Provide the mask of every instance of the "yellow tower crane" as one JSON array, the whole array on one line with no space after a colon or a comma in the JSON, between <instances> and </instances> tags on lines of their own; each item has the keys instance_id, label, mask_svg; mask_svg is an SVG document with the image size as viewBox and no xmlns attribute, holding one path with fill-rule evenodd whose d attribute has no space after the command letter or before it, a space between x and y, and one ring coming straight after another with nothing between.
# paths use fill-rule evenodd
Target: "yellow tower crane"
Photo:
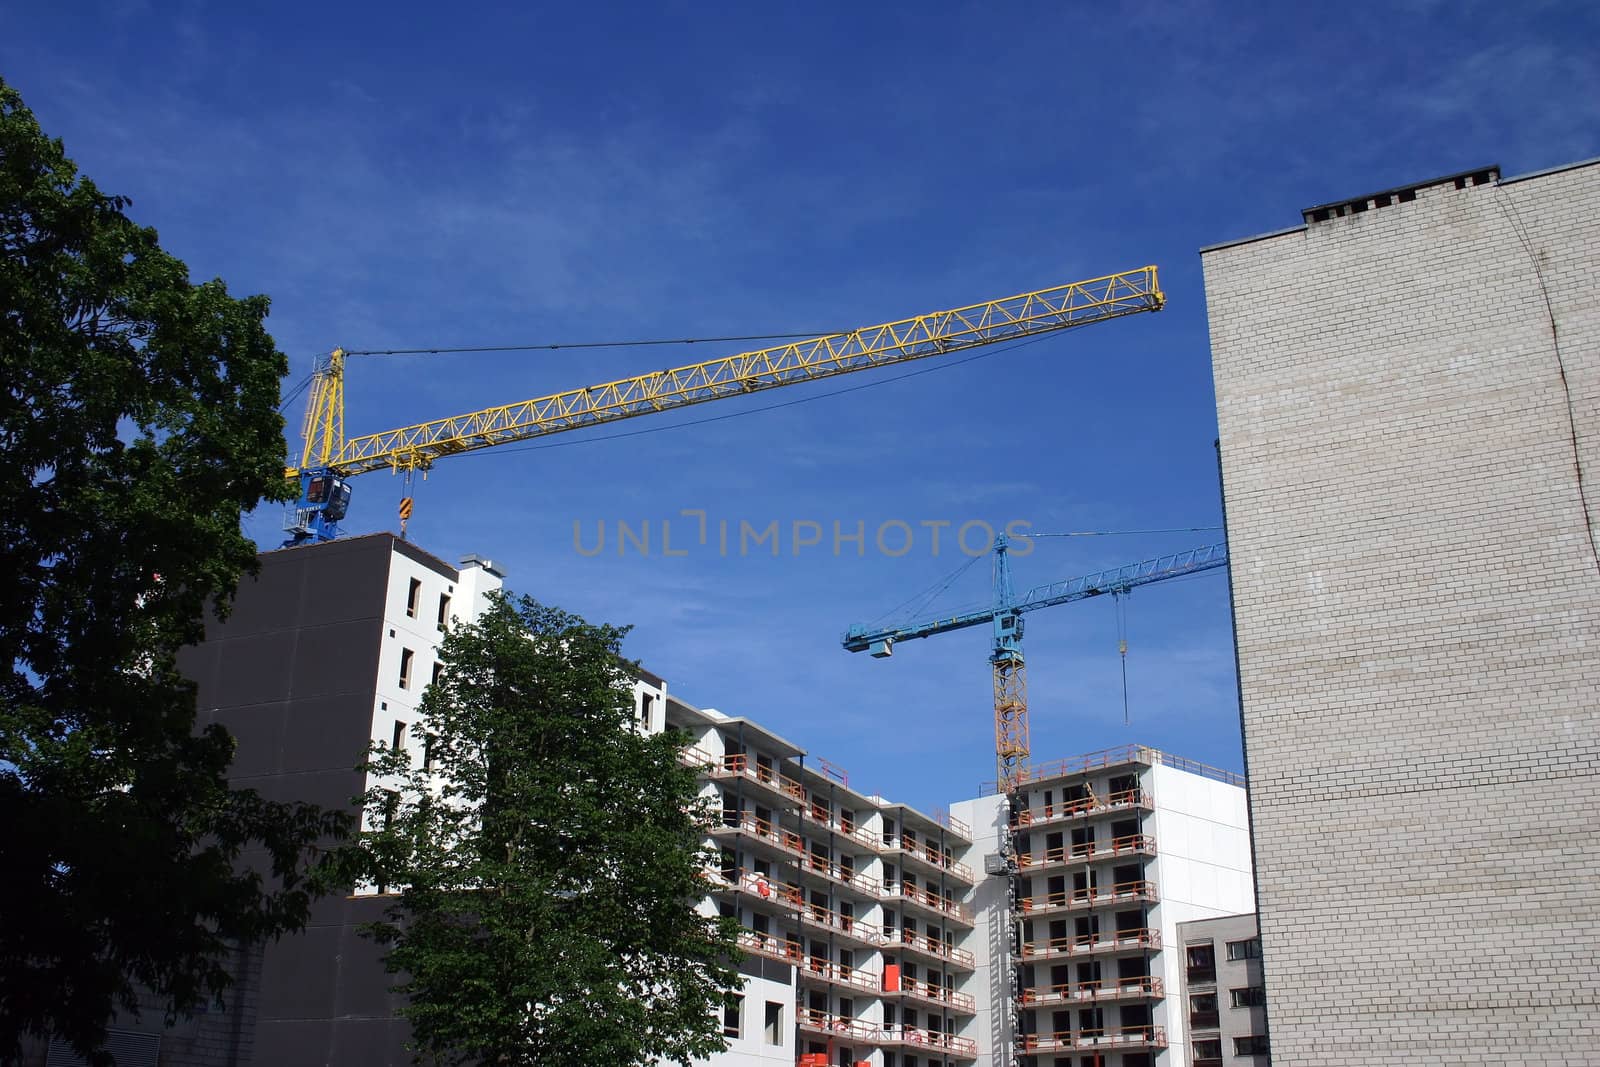
<instances>
[{"instance_id":1,"label":"yellow tower crane","mask_svg":"<svg viewBox=\"0 0 1600 1067\"><path fill-rule=\"evenodd\" d=\"M613 381L348 439L344 433L344 349L335 349L315 368L303 427L300 465L286 469L286 477L300 481L300 496L285 525L292 544L334 539L349 508L351 476L377 470L406 473L427 469L443 457L769 389L1011 341L1162 308L1165 302L1154 265L1017 295Z\"/></svg>"}]
</instances>

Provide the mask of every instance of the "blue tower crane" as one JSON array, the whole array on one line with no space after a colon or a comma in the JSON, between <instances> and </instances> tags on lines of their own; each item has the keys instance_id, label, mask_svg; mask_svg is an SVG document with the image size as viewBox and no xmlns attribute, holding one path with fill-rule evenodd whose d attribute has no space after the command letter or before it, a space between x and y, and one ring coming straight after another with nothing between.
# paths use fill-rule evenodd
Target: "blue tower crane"
<instances>
[{"instance_id":1,"label":"blue tower crane","mask_svg":"<svg viewBox=\"0 0 1600 1067\"><path fill-rule=\"evenodd\" d=\"M1015 791L1030 752L1023 643L1023 613L1108 594L1122 596L1141 586L1221 567L1228 563L1226 543L1214 544L1086 575L1037 586L1014 595L1008 554L1009 540L1004 534L997 537L993 550L993 596L990 608L881 628L859 625L850 627L842 641L844 649L883 658L890 656L896 643L986 624L993 626L990 660L993 674L998 791L1009 794Z\"/></svg>"},{"instance_id":2,"label":"blue tower crane","mask_svg":"<svg viewBox=\"0 0 1600 1067\"><path fill-rule=\"evenodd\" d=\"M1021 789L1030 752L1023 648L1024 612L1109 594L1119 598L1142 586L1225 566L1229 560L1225 542L1034 587L1015 596L1010 571L1008 538L1001 534L993 547L991 607L889 627L852 626L843 637L844 649L883 658L890 656L896 643L985 624L993 626L990 659L993 672L998 791L1006 797L1010 810L1003 846L1003 869L988 872L1007 875L1006 926L1009 932L1001 965L1009 974L1012 1034L1020 1034L1023 1018L1021 881L1014 836L1018 809L1026 801ZM1015 1066L1023 1061L1015 1044L1008 1059Z\"/></svg>"}]
</instances>

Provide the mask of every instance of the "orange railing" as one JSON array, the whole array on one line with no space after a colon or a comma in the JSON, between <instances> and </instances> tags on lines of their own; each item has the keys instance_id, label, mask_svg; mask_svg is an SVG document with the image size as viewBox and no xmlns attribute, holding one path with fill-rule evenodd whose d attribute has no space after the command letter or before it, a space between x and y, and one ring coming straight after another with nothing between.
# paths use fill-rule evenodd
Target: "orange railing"
<instances>
[{"instance_id":1,"label":"orange railing","mask_svg":"<svg viewBox=\"0 0 1600 1067\"><path fill-rule=\"evenodd\" d=\"M850 887L864 894L876 896L881 892L881 884L878 879L856 872L853 867L846 867L835 861L825 859L814 853L807 852L804 858L803 865L806 870L816 873Z\"/></svg>"},{"instance_id":2,"label":"orange railing","mask_svg":"<svg viewBox=\"0 0 1600 1067\"><path fill-rule=\"evenodd\" d=\"M834 930L865 943L882 945L890 942L892 932L877 924L836 912L824 906L807 902L807 895L803 887L779 880L771 875L742 868L732 869L715 868L707 872L714 887L750 894L760 900L794 909L802 923Z\"/></svg>"},{"instance_id":3,"label":"orange railing","mask_svg":"<svg viewBox=\"0 0 1600 1067\"><path fill-rule=\"evenodd\" d=\"M971 1039L945 1033L898 1024L879 1027L869 1023L809 1008L801 1008L797 1013L797 1021L801 1029L846 1038L858 1043L880 1045L912 1046L951 1052L961 1056L971 1057L976 1055L976 1043Z\"/></svg>"},{"instance_id":4,"label":"orange railing","mask_svg":"<svg viewBox=\"0 0 1600 1067\"><path fill-rule=\"evenodd\" d=\"M742 777L764 785L796 800L804 801L806 793L801 783L782 774L772 768L761 765L743 754L723 756L720 765L709 769L709 776L715 779L731 777Z\"/></svg>"},{"instance_id":5,"label":"orange railing","mask_svg":"<svg viewBox=\"0 0 1600 1067\"><path fill-rule=\"evenodd\" d=\"M1020 783L1068 776L1136 763L1168 766L1243 787L1246 783L1243 775L1141 745L1123 745L1051 762L1034 765L1021 770L1018 779Z\"/></svg>"},{"instance_id":6,"label":"orange railing","mask_svg":"<svg viewBox=\"0 0 1600 1067\"><path fill-rule=\"evenodd\" d=\"M898 932L890 931L892 941L909 946L916 950L961 964L969 968L973 966L974 956L967 950L956 948L930 936L901 928Z\"/></svg>"},{"instance_id":7,"label":"orange railing","mask_svg":"<svg viewBox=\"0 0 1600 1067\"><path fill-rule=\"evenodd\" d=\"M857 823L845 824L842 820L835 817L828 807L814 800L801 808L804 818L813 824L821 826L836 834L849 838L861 846L876 853L880 847L877 836L863 828Z\"/></svg>"},{"instance_id":8,"label":"orange railing","mask_svg":"<svg viewBox=\"0 0 1600 1067\"><path fill-rule=\"evenodd\" d=\"M803 1029L828 1033L867 1043L877 1043L879 1033L878 1029L870 1024L856 1020L836 1016L829 1013L803 1007L798 1013L797 1023Z\"/></svg>"},{"instance_id":9,"label":"orange railing","mask_svg":"<svg viewBox=\"0 0 1600 1067\"><path fill-rule=\"evenodd\" d=\"M1053 821L1061 821L1130 808L1152 806L1150 795L1141 788L1112 793L1105 797L1091 795L1073 800L1041 805L1037 810L1030 808L1019 811L1013 825L1021 827Z\"/></svg>"},{"instance_id":10,"label":"orange railing","mask_svg":"<svg viewBox=\"0 0 1600 1067\"><path fill-rule=\"evenodd\" d=\"M1142 928L1126 931L1105 931L1093 934L1051 939L1040 942L1025 942L1022 947L1022 956L1027 957L1054 955L1077 955L1128 948L1158 948L1160 944L1160 931L1155 929Z\"/></svg>"},{"instance_id":11,"label":"orange railing","mask_svg":"<svg viewBox=\"0 0 1600 1067\"><path fill-rule=\"evenodd\" d=\"M873 945L889 944L891 932L880 925L840 914L818 904L798 904L800 921L804 923L825 928Z\"/></svg>"},{"instance_id":12,"label":"orange railing","mask_svg":"<svg viewBox=\"0 0 1600 1067\"><path fill-rule=\"evenodd\" d=\"M882 1029L880 1043L888 1045L897 1045L944 1050L960 1055L971 1057L976 1055L976 1043L971 1039L900 1024L892 1024Z\"/></svg>"},{"instance_id":13,"label":"orange railing","mask_svg":"<svg viewBox=\"0 0 1600 1067\"><path fill-rule=\"evenodd\" d=\"M807 956L799 962L800 976L845 985L875 993L880 992L882 980L881 975L857 969L816 956Z\"/></svg>"},{"instance_id":14,"label":"orange railing","mask_svg":"<svg viewBox=\"0 0 1600 1067\"><path fill-rule=\"evenodd\" d=\"M805 899L802 887L779 880L772 875L741 867L733 869L713 868L708 871L714 889L719 887L730 888L737 892L749 893L761 900L799 908Z\"/></svg>"},{"instance_id":15,"label":"orange railing","mask_svg":"<svg viewBox=\"0 0 1600 1067\"><path fill-rule=\"evenodd\" d=\"M898 993L928 1001L950 1006L959 1012L970 1013L975 1011L975 999L969 995L952 990L938 984L901 977L899 990L885 990L887 994L892 995Z\"/></svg>"},{"instance_id":16,"label":"orange railing","mask_svg":"<svg viewBox=\"0 0 1600 1067\"><path fill-rule=\"evenodd\" d=\"M1162 979L1150 975L1094 982L1082 982L1074 986L1066 984L1025 989L1022 994L1022 1001L1027 1004L1038 1004L1042 1005L1085 1001L1090 1002L1107 1000L1160 998L1165 995Z\"/></svg>"},{"instance_id":17,"label":"orange railing","mask_svg":"<svg viewBox=\"0 0 1600 1067\"><path fill-rule=\"evenodd\" d=\"M737 943L745 952L797 966L800 976L848 986L877 994L881 991L882 979L881 975L861 970L807 954L802 943L772 934L741 928L737 935Z\"/></svg>"},{"instance_id":18,"label":"orange railing","mask_svg":"<svg viewBox=\"0 0 1600 1067\"><path fill-rule=\"evenodd\" d=\"M680 750L678 759L686 765L699 770L709 771L720 764L720 757L693 746L689 746Z\"/></svg>"},{"instance_id":19,"label":"orange railing","mask_svg":"<svg viewBox=\"0 0 1600 1067\"><path fill-rule=\"evenodd\" d=\"M1023 868L1107 858L1132 854L1154 854L1156 849L1154 836L1135 834L1114 839L1108 847L1099 846L1092 842L1071 845L1029 853L1023 853L1018 856L1019 866Z\"/></svg>"},{"instance_id":20,"label":"orange railing","mask_svg":"<svg viewBox=\"0 0 1600 1067\"><path fill-rule=\"evenodd\" d=\"M808 902L808 894L802 886L780 880L776 876L742 867L727 869L713 866L705 871L714 891L719 889L751 894L760 900L802 910L807 921L841 930L862 940L880 944L894 939L894 931L863 920L845 916ZM953 901L947 901L935 894L899 883L884 887L870 877L852 873L852 880L846 881L841 870L835 874L827 869L837 867L808 854L804 863L806 869L827 873L842 882L861 888L865 896L875 894L890 900L914 900L933 910L970 922L970 909Z\"/></svg>"},{"instance_id":21,"label":"orange railing","mask_svg":"<svg viewBox=\"0 0 1600 1067\"><path fill-rule=\"evenodd\" d=\"M959 836L968 842L971 842L971 829L967 823L952 816L946 808L940 807L934 809L930 816L933 820Z\"/></svg>"},{"instance_id":22,"label":"orange railing","mask_svg":"<svg viewBox=\"0 0 1600 1067\"><path fill-rule=\"evenodd\" d=\"M898 851L921 860L929 865L949 872L956 877L969 883L973 881L972 870L964 864L954 861L952 853L948 850L942 850L931 842L919 841L913 837L902 835L884 840L882 846L883 852Z\"/></svg>"},{"instance_id":23,"label":"orange railing","mask_svg":"<svg viewBox=\"0 0 1600 1067\"><path fill-rule=\"evenodd\" d=\"M888 884L882 889L882 896L889 899L910 900L923 906L958 918L967 923L971 922L971 911L967 906L951 899L947 899L930 890L896 881Z\"/></svg>"},{"instance_id":24,"label":"orange railing","mask_svg":"<svg viewBox=\"0 0 1600 1067\"><path fill-rule=\"evenodd\" d=\"M720 822L712 826L713 831L726 830L738 830L766 840L789 852L799 855L807 855L801 835L777 826L767 820L757 818L752 811L735 812L724 810Z\"/></svg>"},{"instance_id":25,"label":"orange railing","mask_svg":"<svg viewBox=\"0 0 1600 1067\"><path fill-rule=\"evenodd\" d=\"M1060 908L1075 909L1138 901L1152 901L1157 899L1154 883L1146 879L1115 884L1106 889L1096 888L1077 889L1022 899L1020 905L1022 912L1029 912Z\"/></svg>"},{"instance_id":26,"label":"orange railing","mask_svg":"<svg viewBox=\"0 0 1600 1067\"><path fill-rule=\"evenodd\" d=\"M832 781L844 787L849 788L848 772L842 768L819 756L816 760L819 772L825 780Z\"/></svg>"},{"instance_id":27,"label":"orange railing","mask_svg":"<svg viewBox=\"0 0 1600 1067\"><path fill-rule=\"evenodd\" d=\"M741 928L737 936L737 943L745 952L788 963L798 964L802 961L803 947L799 942L786 939L773 934L760 933L746 928Z\"/></svg>"},{"instance_id":28,"label":"orange railing","mask_svg":"<svg viewBox=\"0 0 1600 1067\"><path fill-rule=\"evenodd\" d=\"M1092 1029L1025 1035L1022 1042L1025 1051L1067 1051L1110 1047L1133 1048L1166 1048L1165 1028L1157 1026L1135 1026L1116 1029Z\"/></svg>"},{"instance_id":29,"label":"orange railing","mask_svg":"<svg viewBox=\"0 0 1600 1067\"><path fill-rule=\"evenodd\" d=\"M874 851L881 847L876 836L858 825L846 825L827 811L827 805L800 782L743 754L719 756L695 746L689 746L679 751L679 761L700 771L713 779L742 777L769 787L800 803L802 814L807 818L845 836ZM926 816L970 843L971 831L967 824L951 816L946 809L941 808ZM848 787L848 774L833 764L819 759L823 778Z\"/></svg>"}]
</instances>

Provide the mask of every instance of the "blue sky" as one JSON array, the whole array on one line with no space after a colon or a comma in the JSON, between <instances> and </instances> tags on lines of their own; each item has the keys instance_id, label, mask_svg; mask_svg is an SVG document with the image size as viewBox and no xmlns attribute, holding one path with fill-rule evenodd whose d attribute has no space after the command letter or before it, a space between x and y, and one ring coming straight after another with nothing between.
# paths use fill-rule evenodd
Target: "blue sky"
<instances>
[{"instance_id":1,"label":"blue sky","mask_svg":"<svg viewBox=\"0 0 1600 1067\"><path fill-rule=\"evenodd\" d=\"M624 5L388 5L0 4L0 69L84 169L203 277L273 297L271 327L299 382L319 350L567 342L842 329L1155 263L1170 307L896 382L892 369L548 440L559 447L485 453L442 463L418 492L412 539L449 560L476 551L503 563L515 588L597 619L635 624L629 648L690 702L756 718L851 772L851 785L929 807L965 797L993 773L986 633L975 630L904 645L886 662L838 649L846 625L880 617L966 562L948 535L935 558L925 522L1029 522L1036 531L1202 527L1219 523L1215 423L1198 247L1297 223L1302 206L1493 162L1516 174L1600 153L1600 9L1581 3L1222 4ZM1241 758L1225 580L1217 573L1143 589L1128 603L1130 726L1124 726L1112 605L1092 601L1030 616L1028 638L1034 753L1041 761L1135 740L1235 769ZM354 359L348 375L348 430L363 433L735 351L734 345ZM1178 534L1049 540L1015 565L1025 585L1205 543L1212 534ZM375 474L357 480L352 531L392 528L397 481ZM717 551L717 521L783 529L782 555ZM683 546L697 507L712 520L712 544L666 559L658 542L663 518ZM877 552L871 532L895 519L919 531L913 550L895 559ZM655 529L652 555L615 552L616 523ZM988 572L978 563L952 589L948 605L984 599ZM590 558L574 549L574 522L609 530L608 551ZM833 523L869 531L865 555L832 552ZM821 523L823 545L792 549L795 521ZM263 546L278 542L276 513L248 522Z\"/></svg>"}]
</instances>

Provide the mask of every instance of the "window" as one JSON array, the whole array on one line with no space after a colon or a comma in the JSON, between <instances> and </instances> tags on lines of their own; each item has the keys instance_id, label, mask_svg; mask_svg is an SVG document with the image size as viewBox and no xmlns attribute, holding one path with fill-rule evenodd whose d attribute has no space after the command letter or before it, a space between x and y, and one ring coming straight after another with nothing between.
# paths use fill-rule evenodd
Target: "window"
<instances>
[{"instance_id":1,"label":"window","mask_svg":"<svg viewBox=\"0 0 1600 1067\"><path fill-rule=\"evenodd\" d=\"M1214 947L1210 942L1186 946L1186 957L1188 978L1192 981L1215 981L1215 970Z\"/></svg>"},{"instance_id":2,"label":"window","mask_svg":"<svg viewBox=\"0 0 1600 1067\"><path fill-rule=\"evenodd\" d=\"M732 1038L741 1038L741 1018L743 1002L743 997L736 995L731 1002L724 1005L723 1014L723 1032L725 1037Z\"/></svg>"},{"instance_id":3,"label":"window","mask_svg":"<svg viewBox=\"0 0 1600 1067\"><path fill-rule=\"evenodd\" d=\"M1245 987L1231 990L1231 1002L1233 1007L1243 1007L1265 1005L1264 987Z\"/></svg>"},{"instance_id":4,"label":"window","mask_svg":"<svg viewBox=\"0 0 1600 1067\"><path fill-rule=\"evenodd\" d=\"M649 693L642 693L641 698L639 720L641 727L648 730L651 724L652 715L655 696Z\"/></svg>"},{"instance_id":5,"label":"window","mask_svg":"<svg viewBox=\"0 0 1600 1067\"><path fill-rule=\"evenodd\" d=\"M414 655L413 649L402 649L398 683L400 688L408 689L410 685Z\"/></svg>"},{"instance_id":6,"label":"window","mask_svg":"<svg viewBox=\"0 0 1600 1067\"><path fill-rule=\"evenodd\" d=\"M1259 958L1261 954L1259 938L1227 943L1227 960L1239 960Z\"/></svg>"},{"instance_id":7,"label":"window","mask_svg":"<svg viewBox=\"0 0 1600 1067\"><path fill-rule=\"evenodd\" d=\"M382 824L382 829L388 829L398 815L400 804L400 794L393 790L385 790ZM380 879L375 886L377 894L386 894L389 890L388 882Z\"/></svg>"},{"instance_id":8,"label":"window","mask_svg":"<svg viewBox=\"0 0 1600 1067\"><path fill-rule=\"evenodd\" d=\"M417 617L421 586L421 580L413 578L409 580L406 607L406 616L412 619Z\"/></svg>"},{"instance_id":9,"label":"window","mask_svg":"<svg viewBox=\"0 0 1600 1067\"><path fill-rule=\"evenodd\" d=\"M424 736L423 747L422 768L425 772L433 770L434 757L431 742L425 732Z\"/></svg>"},{"instance_id":10,"label":"window","mask_svg":"<svg viewBox=\"0 0 1600 1067\"><path fill-rule=\"evenodd\" d=\"M1269 1053L1268 1040L1265 1035L1251 1035L1247 1036L1234 1038L1235 1055L1264 1055Z\"/></svg>"},{"instance_id":11,"label":"window","mask_svg":"<svg viewBox=\"0 0 1600 1067\"><path fill-rule=\"evenodd\" d=\"M442 593L439 598L436 622L437 630L445 631L450 615L451 596Z\"/></svg>"},{"instance_id":12,"label":"window","mask_svg":"<svg viewBox=\"0 0 1600 1067\"><path fill-rule=\"evenodd\" d=\"M1220 1060L1222 1055L1220 1040L1198 1040L1193 1042L1193 1057L1196 1061L1207 1060Z\"/></svg>"},{"instance_id":13,"label":"window","mask_svg":"<svg viewBox=\"0 0 1600 1067\"><path fill-rule=\"evenodd\" d=\"M407 737L407 725L403 722L397 720L393 726L391 748L396 751L403 751L406 749Z\"/></svg>"},{"instance_id":14,"label":"window","mask_svg":"<svg viewBox=\"0 0 1600 1067\"><path fill-rule=\"evenodd\" d=\"M432 669L430 684L437 685L439 681L442 672L443 666L441 662L435 662Z\"/></svg>"},{"instance_id":15,"label":"window","mask_svg":"<svg viewBox=\"0 0 1600 1067\"><path fill-rule=\"evenodd\" d=\"M764 1030L765 1042L769 1045L783 1045L783 1003L767 1001L765 1007L765 1015Z\"/></svg>"}]
</instances>

